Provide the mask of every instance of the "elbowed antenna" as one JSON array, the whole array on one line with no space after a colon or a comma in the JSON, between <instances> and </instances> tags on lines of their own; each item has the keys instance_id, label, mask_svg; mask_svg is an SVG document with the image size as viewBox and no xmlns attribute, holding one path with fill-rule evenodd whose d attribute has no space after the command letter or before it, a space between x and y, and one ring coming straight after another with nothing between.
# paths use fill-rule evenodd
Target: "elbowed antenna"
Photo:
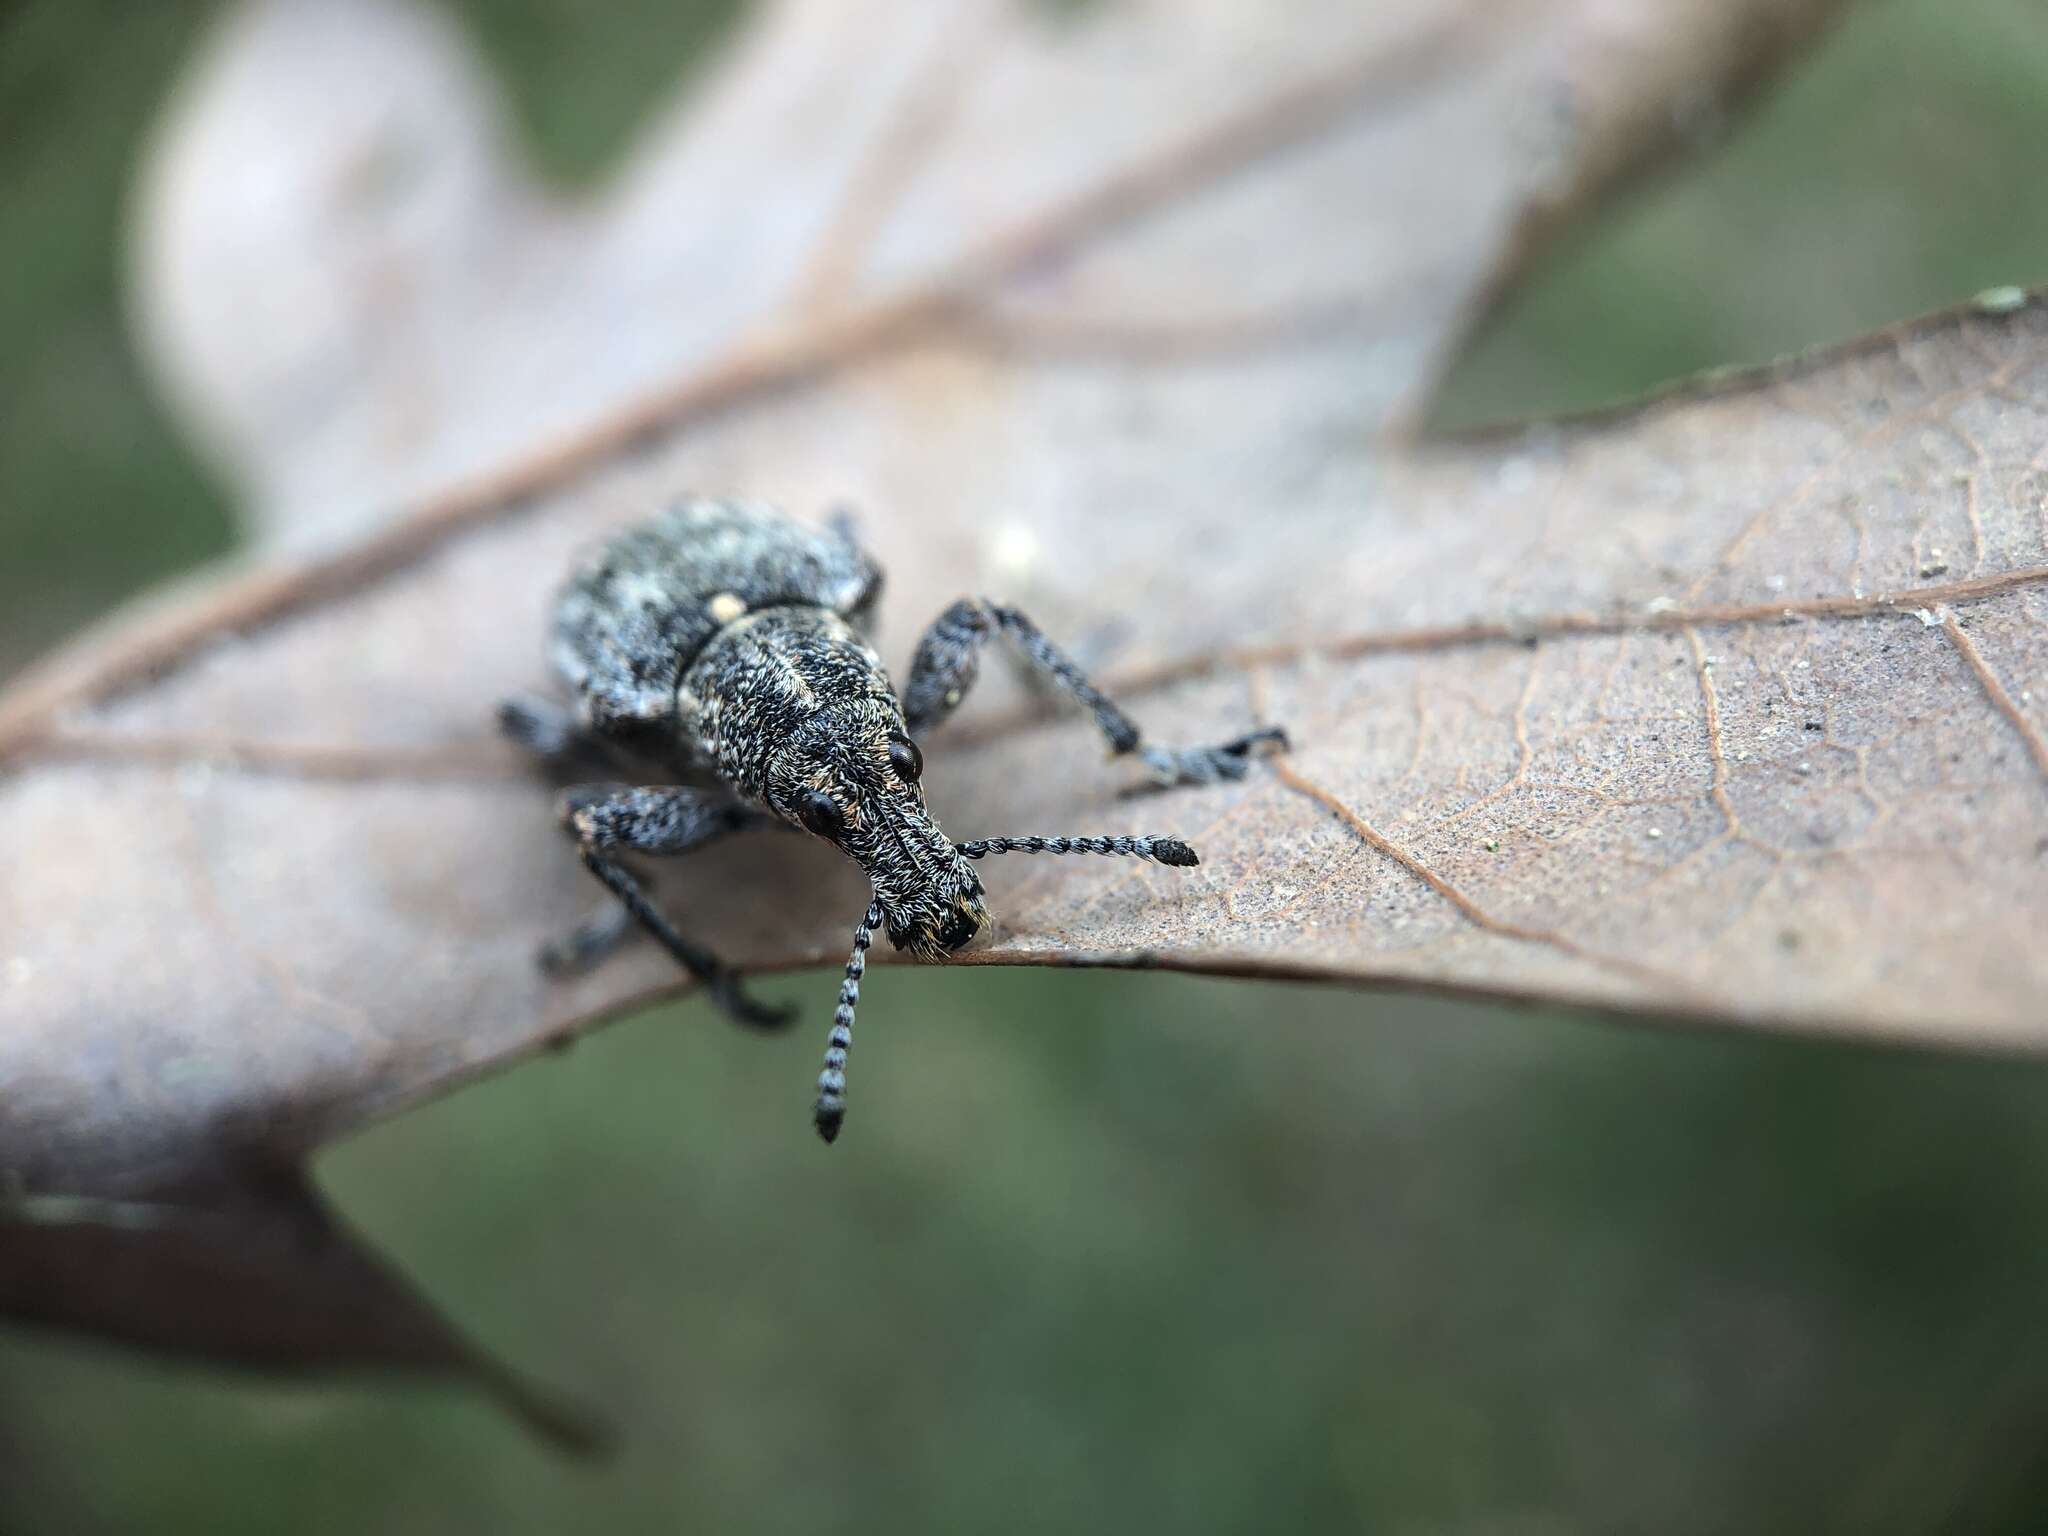
<instances>
[{"instance_id":1,"label":"elbowed antenna","mask_svg":"<svg viewBox=\"0 0 2048 1536\"><path fill-rule=\"evenodd\" d=\"M852 1032L867 955L875 929L882 924L884 913L879 898L871 902L855 930L852 953L846 965L823 1068L818 1079L818 1095L814 1105L814 1123L821 1138L830 1145L839 1134L845 1115L845 1070L852 1040Z\"/></svg>"},{"instance_id":2,"label":"elbowed antenna","mask_svg":"<svg viewBox=\"0 0 2048 1536\"><path fill-rule=\"evenodd\" d=\"M1074 852L1134 856L1171 866L1190 867L1198 865L1198 857L1191 847L1179 839L1146 836L1046 837L1027 836L980 839L957 842L954 849L964 857L978 859L990 854L1018 852L1065 854Z\"/></svg>"},{"instance_id":3,"label":"elbowed antenna","mask_svg":"<svg viewBox=\"0 0 2048 1536\"><path fill-rule=\"evenodd\" d=\"M846 1070L860 988L874 931L883 923L884 915L879 898L870 904L856 928L818 1086L813 1116L818 1135L829 1144L836 1140L845 1119ZM1139 856L1168 866L1189 867L1199 864L1195 851L1183 841L1166 837L1116 835L1093 837L1001 837L955 842L954 849L968 859L1013 852Z\"/></svg>"}]
</instances>

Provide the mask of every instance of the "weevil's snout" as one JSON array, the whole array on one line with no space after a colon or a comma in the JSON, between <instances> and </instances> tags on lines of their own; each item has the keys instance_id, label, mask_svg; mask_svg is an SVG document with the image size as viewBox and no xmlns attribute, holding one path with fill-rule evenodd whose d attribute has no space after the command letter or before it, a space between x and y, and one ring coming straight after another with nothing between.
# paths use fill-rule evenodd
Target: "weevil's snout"
<instances>
[{"instance_id":1,"label":"weevil's snout","mask_svg":"<svg viewBox=\"0 0 2048 1536\"><path fill-rule=\"evenodd\" d=\"M979 933L986 917L985 911L979 915L966 909L956 908L936 936L938 944L949 953L964 947Z\"/></svg>"},{"instance_id":2,"label":"weevil's snout","mask_svg":"<svg viewBox=\"0 0 2048 1536\"><path fill-rule=\"evenodd\" d=\"M924 959L941 960L972 942L991 923L978 878L970 868L948 871L948 878L915 891L882 896L891 943L899 950Z\"/></svg>"},{"instance_id":3,"label":"weevil's snout","mask_svg":"<svg viewBox=\"0 0 2048 1536\"><path fill-rule=\"evenodd\" d=\"M971 942L990 923L979 875L928 813L921 788L922 756L906 735L892 700L886 710L852 707L822 711L798 731L790 749L778 760L769 803L794 823L832 843L863 868L883 915L884 931L896 949L927 959L942 959Z\"/></svg>"}]
</instances>

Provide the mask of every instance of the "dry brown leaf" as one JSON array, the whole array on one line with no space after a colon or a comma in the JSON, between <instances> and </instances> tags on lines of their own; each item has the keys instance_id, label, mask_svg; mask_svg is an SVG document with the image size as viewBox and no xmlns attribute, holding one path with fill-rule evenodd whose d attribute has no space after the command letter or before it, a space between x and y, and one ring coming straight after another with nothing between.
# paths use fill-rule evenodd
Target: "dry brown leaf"
<instances>
[{"instance_id":1,"label":"dry brown leaf","mask_svg":"<svg viewBox=\"0 0 2048 1536\"><path fill-rule=\"evenodd\" d=\"M497 697L539 684L547 597L576 548L688 488L739 489L808 510L851 499L890 574L884 645L899 655L952 596L998 594L1089 655L1159 740L1194 740L1281 720L1299 748L1242 786L1132 798L1087 731L992 685L932 747L928 788L954 834L1161 831L1198 845L1199 872L1004 860L987 871L1000 934L973 962L1119 963L1425 986L1667 1014L1990 1044L2035 1044L2046 961L2026 942L2048 885L2048 775L2042 438L2048 335L2038 308L1945 318L1762 378L1604 420L1419 451L1388 437L1531 237L1811 26L1815 4L1590 5L1306 7L1296 26L1221 0L1205 10L1120 7L1065 27L1013 8L965 8L852 88L849 37L898 34L835 6L776 10L590 229L512 192L470 201L543 231L446 315L450 249L427 235L366 268L293 274L368 307L335 341L234 326L216 291L156 305L164 361L280 540L347 541L325 555L271 556L85 641L0 697L0 827L13 872L1 902L0 1175L29 1219L0 1258L0 1305L44 1317L87 1196L149 1238L234 1216L321 1141L676 987L670 966L642 950L566 986L537 973L533 950L593 904L538 785L490 731ZM663 886L680 924L746 965L836 962L864 897L855 871L792 839L764 838L699 856ZM253 65L319 10L259 8L221 43L156 183L164 282L261 281L298 232L237 270L233 251L180 246L210 203L206 153L295 95ZM305 1355L445 1365L468 1355L410 1324ZM661 207L714 210L662 228L710 264L663 296L646 230ZM343 1244L243 1279L263 1294L331 1296ZM110 1302L98 1325L223 1350L170 1304L149 1328ZM373 528L369 514L494 465L500 474ZM574 302L549 308L545 256Z\"/></svg>"}]
</instances>

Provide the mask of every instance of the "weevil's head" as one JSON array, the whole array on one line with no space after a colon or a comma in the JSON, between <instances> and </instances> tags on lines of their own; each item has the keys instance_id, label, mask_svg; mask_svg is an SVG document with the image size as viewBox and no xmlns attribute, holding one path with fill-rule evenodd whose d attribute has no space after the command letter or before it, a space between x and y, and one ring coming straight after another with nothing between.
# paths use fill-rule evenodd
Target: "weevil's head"
<instances>
[{"instance_id":1,"label":"weevil's head","mask_svg":"<svg viewBox=\"0 0 2048 1536\"><path fill-rule=\"evenodd\" d=\"M920 784L922 757L908 737L900 704L876 653L836 615L818 608L767 608L726 627L687 674L677 705L694 744L739 793L837 847L864 869L884 910L886 932L897 948L937 959L967 944L989 921L977 872L931 819Z\"/></svg>"},{"instance_id":2,"label":"weevil's head","mask_svg":"<svg viewBox=\"0 0 2048 1536\"><path fill-rule=\"evenodd\" d=\"M979 876L929 814L920 784L923 758L907 734L893 694L843 702L809 717L794 733L767 776L766 802L786 819L839 848L863 868L884 911L887 935L897 949L928 959L941 959L970 942L990 921Z\"/></svg>"}]
</instances>

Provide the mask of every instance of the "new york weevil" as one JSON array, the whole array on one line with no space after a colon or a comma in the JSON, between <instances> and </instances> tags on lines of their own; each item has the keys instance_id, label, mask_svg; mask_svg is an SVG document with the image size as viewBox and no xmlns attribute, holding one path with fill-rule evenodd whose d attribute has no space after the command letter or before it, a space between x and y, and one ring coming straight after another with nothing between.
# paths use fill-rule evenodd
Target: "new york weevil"
<instances>
[{"instance_id":1,"label":"new york weevil","mask_svg":"<svg viewBox=\"0 0 2048 1536\"><path fill-rule=\"evenodd\" d=\"M619 855L682 855L734 831L779 820L831 843L863 868L874 896L856 928L813 1109L817 1132L830 1143L845 1119L845 1067L867 950L877 927L903 952L943 960L991 922L973 860L1011 851L1127 855L1187 867L1198 861L1188 844L1166 837L1002 837L953 842L926 811L918 739L948 716L974 683L984 642L1001 632L1027 661L1090 712L1116 754L1136 754L1161 786L1239 779L1260 747L1285 747L1282 730L1260 729L1215 746L1173 749L1144 744L1138 727L1019 611L974 597L954 603L924 633L900 698L866 636L882 576L843 515L813 531L758 503L689 497L593 551L562 589L553 613L552 661L577 698L573 714L534 698L507 700L499 712L506 733L555 765L649 772L678 782L619 787L616 781L569 788L560 801L561 820L589 870L618 901L542 956L551 970L583 969L605 956L637 925L653 935L739 1021L766 1028L786 1023L788 1014L750 1000L733 971L673 927Z\"/></svg>"}]
</instances>

